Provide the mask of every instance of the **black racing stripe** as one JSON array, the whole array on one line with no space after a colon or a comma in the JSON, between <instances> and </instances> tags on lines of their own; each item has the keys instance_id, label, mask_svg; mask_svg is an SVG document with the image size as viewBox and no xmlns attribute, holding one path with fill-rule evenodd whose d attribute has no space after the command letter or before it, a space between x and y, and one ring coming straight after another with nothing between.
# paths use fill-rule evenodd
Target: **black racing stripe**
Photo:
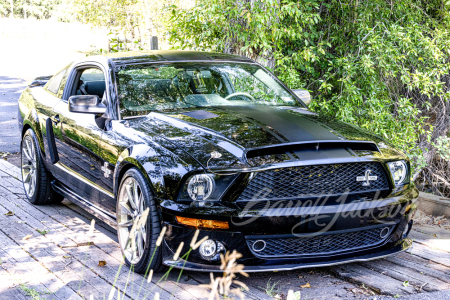
<instances>
[{"instance_id":1,"label":"black racing stripe","mask_svg":"<svg viewBox=\"0 0 450 300\"><path fill-rule=\"evenodd\" d=\"M339 136L333 133L328 129L321 125L306 118L296 115L290 113L286 110L279 109L268 106L257 105L255 106L227 106L222 108L233 111L253 119L273 129L285 138L289 142L309 141L322 140L340 140Z\"/></svg>"},{"instance_id":2,"label":"black racing stripe","mask_svg":"<svg viewBox=\"0 0 450 300\"><path fill-rule=\"evenodd\" d=\"M278 133L273 129L258 121L245 115L238 113L239 117L242 119L252 123L253 124L258 127L261 128L265 129L268 132L274 137L282 143L288 142L288 140L286 139ZM227 113L229 113L229 111L227 111L226 107L215 107L215 109L223 111ZM232 111L235 113L236 113L236 111Z\"/></svg>"},{"instance_id":3,"label":"black racing stripe","mask_svg":"<svg viewBox=\"0 0 450 300\"><path fill-rule=\"evenodd\" d=\"M255 125L261 128L263 128L269 133L282 143L290 142L287 139L282 136L272 128L270 128L267 126L256 120L245 115L239 114L239 117L250 122ZM293 152L286 152L286 154L291 160L295 160L298 159ZM216 107L216 109L224 111L226 111L225 107ZM236 114L236 111L232 111L235 112Z\"/></svg>"}]
</instances>

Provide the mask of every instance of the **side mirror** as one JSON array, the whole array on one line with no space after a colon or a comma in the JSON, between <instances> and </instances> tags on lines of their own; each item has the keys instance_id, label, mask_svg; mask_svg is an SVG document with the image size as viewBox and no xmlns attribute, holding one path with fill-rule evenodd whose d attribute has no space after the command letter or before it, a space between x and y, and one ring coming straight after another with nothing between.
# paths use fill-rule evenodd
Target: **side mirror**
<instances>
[{"instance_id":1,"label":"side mirror","mask_svg":"<svg viewBox=\"0 0 450 300\"><path fill-rule=\"evenodd\" d=\"M300 98L306 105L308 105L312 102L310 94L308 91L300 89L293 89L292 91L294 92L296 96Z\"/></svg>"},{"instance_id":2,"label":"side mirror","mask_svg":"<svg viewBox=\"0 0 450 300\"><path fill-rule=\"evenodd\" d=\"M79 113L98 114L102 114L106 113L106 106L101 103L101 99L96 95L78 95L69 97L68 102L68 108L70 112Z\"/></svg>"}]
</instances>

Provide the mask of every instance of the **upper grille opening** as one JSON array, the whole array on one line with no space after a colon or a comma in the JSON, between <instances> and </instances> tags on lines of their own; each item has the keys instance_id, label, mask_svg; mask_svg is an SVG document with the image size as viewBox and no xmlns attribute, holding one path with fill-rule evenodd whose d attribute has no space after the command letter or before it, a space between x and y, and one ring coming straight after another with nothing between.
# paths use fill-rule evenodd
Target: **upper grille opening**
<instances>
[{"instance_id":1,"label":"upper grille opening","mask_svg":"<svg viewBox=\"0 0 450 300\"><path fill-rule=\"evenodd\" d=\"M362 197L367 197L367 193L371 191L371 195L375 195L377 191L381 191L380 198L389 190L389 185L384 171L380 163L376 162L365 162L363 163L350 163L323 165L301 166L269 170L256 173L256 175L238 198L237 203L240 207L245 206L248 201L256 201L297 200L301 198L322 197L328 195L338 195L346 193L352 194L352 200L358 199L358 193ZM370 176L377 176L377 180L370 181L370 185L364 185L362 181L357 181L356 176L364 176L367 170L371 171Z\"/></svg>"}]
</instances>

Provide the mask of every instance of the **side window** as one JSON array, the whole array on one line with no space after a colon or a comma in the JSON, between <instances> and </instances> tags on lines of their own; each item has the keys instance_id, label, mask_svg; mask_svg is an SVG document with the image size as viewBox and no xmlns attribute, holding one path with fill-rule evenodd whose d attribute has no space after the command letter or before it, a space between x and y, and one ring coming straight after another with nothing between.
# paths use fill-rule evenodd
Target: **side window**
<instances>
[{"instance_id":1,"label":"side window","mask_svg":"<svg viewBox=\"0 0 450 300\"><path fill-rule=\"evenodd\" d=\"M62 71L52 77L49 81L46 86L46 89L50 92L54 94L57 94L63 77L66 71L67 70L62 70Z\"/></svg>"},{"instance_id":2,"label":"side window","mask_svg":"<svg viewBox=\"0 0 450 300\"><path fill-rule=\"evenodd\" d=\"M71 94L74 95L97 95L102 99L105 93L106 87L105 77L103 72L99 69L95 68L89 68L83 69L78 71L78 75Z\"/></svg>"},{"instance_id":3,"label":"side window","mask_svg":"<svg viewBox=\"0 0 450 300\"><path fill-rule=\"evenodd\" d=\"M65 86L66 85L69 74L70 74L69 69L72 64L72 63L65 68L65 72L63 76L60 84L59 89L57 93L57 97L61 99L62 98Z\"/></svg>"}]
</instances>

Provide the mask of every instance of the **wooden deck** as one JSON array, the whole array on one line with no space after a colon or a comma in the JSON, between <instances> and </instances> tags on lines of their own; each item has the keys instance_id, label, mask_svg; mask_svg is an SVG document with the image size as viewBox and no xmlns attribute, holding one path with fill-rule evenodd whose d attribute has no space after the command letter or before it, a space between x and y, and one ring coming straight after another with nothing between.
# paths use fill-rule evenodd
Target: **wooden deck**
<instances>
[{"instance_id":1,"label":"wooden deck","mask_svg":"<svg viewBox=\"0 0 450 300\"><path fill-rule=\"evenodd\" d=\"M208 292L197 285L209 282L209 273L184 272L178 283L178 271L173 271L167 280L160 281L162 274L156 274L149 284L141 275L130 273L124 265L117 276L122 260L115 231L100 221L96 220L94 236L88 236L92 216L77 206L66 200L62 204L45 206L32 206L25 198L18 168L0 159L0 299L31 299L27 294L39 292L42 299L108 299L113 286L117 287L122 295L119 299L153 299L155 293L159 293L161 299L204 299L208 297ZM364 263L355 263L326 268L306 269L287 272L274 272L251 274L249 278L239 278L251 288L246 294L248 299L273 299L264 292L268 282L276 284L274 290L283 300L289 289L302 292L302 299L371 299L382 296L409 296L419 293L428 293L450 289L450 232L434 226L413 227L411 236L415 241L412 250L387 258ZM106 266L99 266L99 261L106 261ZM113 298L118 299L116 290Z\"/></svg>"}]
</instances>

